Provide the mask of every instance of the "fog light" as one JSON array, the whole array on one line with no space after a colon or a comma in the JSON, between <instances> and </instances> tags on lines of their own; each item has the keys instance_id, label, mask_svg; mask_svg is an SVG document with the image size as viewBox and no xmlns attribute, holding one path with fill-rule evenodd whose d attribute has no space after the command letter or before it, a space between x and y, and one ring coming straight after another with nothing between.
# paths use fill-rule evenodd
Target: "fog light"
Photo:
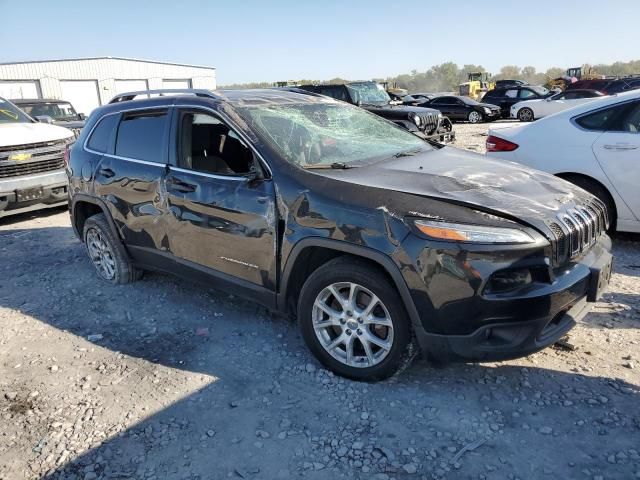
<instances>
[{"instance_id":1,"label":"fog light","mask_svg":"<svg viewBox=\"0 0 640 480\"><path fill-rule=\"evenodd\" d=\"M498 272L492 275L485 290L488 293L501 293L513 290L522 287L531 283L532 279L531 273L529 269L515 269L513 270L506 270Z\"/></svg>"}]
</instances>

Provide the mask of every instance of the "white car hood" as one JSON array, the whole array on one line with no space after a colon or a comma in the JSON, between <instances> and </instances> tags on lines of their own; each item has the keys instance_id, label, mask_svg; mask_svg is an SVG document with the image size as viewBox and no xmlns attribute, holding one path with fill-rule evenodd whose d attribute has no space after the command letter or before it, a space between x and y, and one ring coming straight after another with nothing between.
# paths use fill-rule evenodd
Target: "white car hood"
<instances>
[{"instance_id":1,"label":"white car hood","mask_svg":"<svg viewBox=\"0 0 640 480\"><path fill-rule=\"evenodd\" d=\"M4 124L0 124L0 147L31 144L65 139L74 136L73 132L68 129L54 125L39 123L8 123Z\"/></svg>"}]
</instances>

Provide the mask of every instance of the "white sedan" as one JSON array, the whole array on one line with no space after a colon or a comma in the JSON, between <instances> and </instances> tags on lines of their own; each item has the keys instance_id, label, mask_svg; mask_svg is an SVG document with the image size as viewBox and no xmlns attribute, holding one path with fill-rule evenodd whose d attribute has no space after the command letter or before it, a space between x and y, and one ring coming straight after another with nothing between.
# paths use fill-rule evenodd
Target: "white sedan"
<instances>
[{"instance_id":1,"label":"white sedan","mask_svg":"<svg viewBox=\"0 0 640 480\"><path fill-rule=\"evenodd\" d=\"M597 90L579 89L564 91L543 99L528 100L516 103L510 107L510 117L525 122L531 121L586 103L605 95Z\"/></svg>"},{"instance_id":2,"label":"white sedan","mask_svg":"<svg viewBox=\"0 0 640 480\"><path fill-rule=\"evenodd\" d=\"M519 163L554 174L581 187L599 198L607 207L611 227L621 231L640 232L640 89L594 100L588 103L548 117L534 123L517 125L510 128L492 128L486 141L487 155Z\"/></svg>"}]
</instances>

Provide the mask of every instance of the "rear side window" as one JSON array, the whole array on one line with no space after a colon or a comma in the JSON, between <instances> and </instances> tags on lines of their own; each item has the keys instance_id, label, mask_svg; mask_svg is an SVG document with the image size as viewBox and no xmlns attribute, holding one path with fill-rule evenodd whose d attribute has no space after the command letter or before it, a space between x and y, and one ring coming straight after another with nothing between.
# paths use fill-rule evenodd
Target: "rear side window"
<instances>
[{"instance_id":1,"label":"rear side window","mask_svg":"<svg viewBox=\"0 0 640 480\"><path fill-rule=\"evenodd\" d=\"M117 125L118 115L108 115L99 120L97 125L93 130L87 144L87 147L92 150L103 153L107 153L108 152L113 133Z\"/></svg>"},{"instance_id":2,"label":"rear side window","mask_svg":"<svg viewBox=\"0 0 640 480\"><path fill-rule=\"evenodd\" d=\"M518 96L518 90L512 89L508 90L504 93L504 95L505 97L510 98L517 98Z\"/></svg>"},{"instance_id":3,"label":"rear side window","mask_svg":"<svg viewBox=\"0 0 640 480\"><path fill-rule=\"evenodd\" d=\"M620 105L604 109L588 114L576 119L575 122L584 129L595 131L604 131L610 129L615 119L626 110L628 105Z\"/></svg>"},{"instance_id":4,"label":"rear side window","mask_svg":"<svg viewBox=\"0 0 640 480\"><path fill-rule=\"evenodd\" d=\"M167 123L167 111L156 111L131 114L124 114L120 123L118 130L116 142L115 154L124 157L158 163L164 163L164 147L165 131Z\"/></svg>"}]
</instances>

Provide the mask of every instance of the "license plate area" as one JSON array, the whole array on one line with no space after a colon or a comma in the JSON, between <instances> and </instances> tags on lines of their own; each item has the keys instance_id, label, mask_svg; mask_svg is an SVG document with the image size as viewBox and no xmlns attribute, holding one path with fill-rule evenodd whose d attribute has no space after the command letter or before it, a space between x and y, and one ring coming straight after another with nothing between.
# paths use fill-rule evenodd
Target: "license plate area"
<instances>
[{"instance_id":1,"label":"license plate area","mask_svg":"<svg viewBox=\"0 0 640 480\"><path fill-rule=\"evenodd\" d=\"M600 259L590 268L591 272L589 288L587 295L587 301L591 302L595 302L600 298L610 282L612 271L612 256L609 253Z\"/></svg>"},{"instance_id":2,"label":"license plate area","mask_svg":"<svg viewBox=\"0 0 640 480\"><path fill-rule=\"evenodd\" d=\"M25 189L16 191L16 196L17 202L26 202L40 199L44 197L44 192L42 187L36 187L38 188Z\"/></svg>"}]
</instances>

